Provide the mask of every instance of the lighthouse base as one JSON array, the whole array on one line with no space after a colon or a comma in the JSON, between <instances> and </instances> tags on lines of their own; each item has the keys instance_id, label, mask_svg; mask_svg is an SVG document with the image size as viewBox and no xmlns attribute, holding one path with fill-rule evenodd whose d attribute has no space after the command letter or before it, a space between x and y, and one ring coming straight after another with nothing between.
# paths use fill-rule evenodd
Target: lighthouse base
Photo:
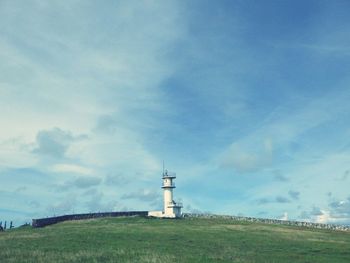
<instances>
[{"instance_id":1,"label":"lighthouse base","mask_svg":"<svg viewBox=\"0 0 350 263\"><path fill-rule=\"evenodd\" d=\"M164 218L178 218L182 217L182 214L180 213L165 213L162 211L149 211L148 214L149 217Z\"/></svg>"}]
</instances>

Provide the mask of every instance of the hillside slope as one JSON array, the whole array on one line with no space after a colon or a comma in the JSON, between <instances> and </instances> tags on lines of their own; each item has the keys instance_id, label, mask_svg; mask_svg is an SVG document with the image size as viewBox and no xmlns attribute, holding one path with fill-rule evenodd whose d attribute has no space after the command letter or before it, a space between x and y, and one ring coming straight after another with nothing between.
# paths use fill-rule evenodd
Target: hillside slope
<instances>
[{"instance_id":1,"label":"hillside slope","mask_svg":"<svg viewBox=\"0 0 350 263\"><path fill-rule=\"evenodd\" d=\"M288 226L259 224L220 219L206 219L200 218L192 219L170 220L151 219L135 217L126 218L108 218L91 220L71 221L36 229L29 227L13 230L0 234L0 262L164 262L350 262L350 233L346 232L300 228Z\"/></svg>"}]
</instances>

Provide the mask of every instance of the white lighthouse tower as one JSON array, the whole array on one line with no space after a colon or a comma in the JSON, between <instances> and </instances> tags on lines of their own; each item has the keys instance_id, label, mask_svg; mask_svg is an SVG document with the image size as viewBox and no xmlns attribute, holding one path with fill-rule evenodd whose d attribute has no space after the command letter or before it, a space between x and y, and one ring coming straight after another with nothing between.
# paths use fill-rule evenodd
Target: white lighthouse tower
<instances>
[{"instance_id":1,"label":"white lighthouse tower","mask_svg":"<svg viewBox=\"0 0 350 263\"><path fill-rule=\"evenodd\" d=\"M162 180L163 180L162 184L163 194L163 211L151 211L147 214L150 216L156 217L173 218L181 217L181 213L182 203L173 201L173 190L176 186L173 180L177 177L175 173L171 173L166 170L163 169Z\"/></svg>"},{"instance_id":2,"label":"white lighthouse tower","mask_svg":"<svg viewBox=\"0 0 350 263\"><path fill-rule=\"evenodd\" d=\"M181 212L182 204L173 200L173 189L176 187L174 182L173 181L176 177L176 173L170 173L166 170L165 170L162 177L163 181L162 187L164 192L164 207L163 211L164 217L179 217L181 216Z\"/></svg>"}]
</instances>

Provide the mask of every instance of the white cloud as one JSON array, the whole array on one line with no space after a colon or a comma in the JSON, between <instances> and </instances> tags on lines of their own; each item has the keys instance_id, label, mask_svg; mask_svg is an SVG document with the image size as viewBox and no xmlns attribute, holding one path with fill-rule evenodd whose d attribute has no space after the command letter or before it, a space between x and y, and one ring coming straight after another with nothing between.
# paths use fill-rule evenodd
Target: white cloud
<instances>
[{"instance_id":1,"label":"white cloud","mask_svg":"<svg viewBox=\"0 0 350 263\"><path fill-rule=\"evenodd\" d=\"M251 143L242 145L239 143L233 143L229 148L223 155L221 158L221 163L223 167L232 167L241 173L250 172L254 172L271 164L273 156L273 147L271 139L264 139L262 148L259 152L259 145L255 145L253 148Z\"/></svg>"},{"instance_id":2,"label":"white cloud","mask_svg":"<svg viewBox=\"0 0 350 263\"><path fill-rule=\"evenodd\" d=\"M23 167L29 167L33 166L37 164L37 158L31 154L32 148L29 146L27 141L20 137L16 137L14 138L10 137L6 140L0 142L0 167L14 167L18 168Z\"/></svg>"},{"instance_id":3,"label":"white cloud","mask_svg":"<svg viewBox=\"0 0 350 263\"><path fill-rule=\"evenodd\" d=\"M292 101L293 106L287 104L282 107L278 107L256 125L256 127L237 139L225 149L222 157L224 165L232 165L242 172L246 170L253 170L258 167L273 163L272 156L273 151L283 150L284 155L294 155L290 157L299 158L288 151L288 146L298 140L298 138L312 129L333 120L334 116L339 116L344 114L344 112L348 112L347 106L347 102L350 97L350 94L347 90L342 92L306 101ZM264 146L262 150L261 147L262 142ZM300 105L298 108L291 108ZM316 153L320 155L324 153ZM335 144L333 147L336 148Z\"/></svg>"},{"instance_id":4,"label":"white cloud","mask_svg":"<svg viewBox=\"0 0 350 263\"><path fill-rule=\"evenodd\" d=\"M283 215L278 219L282 220L286 220L284 221L288 220L288 212L284 212Z\"/></svg>"},{"instance_id":5,"label":"white cloud","mask_svg":"<svg viewBox=\"0 0 350 263\"><path fill-rule=\"evenodd\" d=\"M52 166L51 170L52 172L61 173L75 173L85 175L90 175L94 174L94 171L91 169L86 167L73 164L56 164Z\"/></svg>"},{"instance_id":6,"label":"white cloud","mask_svg":"<svg viewBox=\"0 0 350 263\"><path fill-rule=\"evenodd\" d=\"M57 215L69 214L74 213L74 210L77 206L78 202L77 198L75 194L71 194L73 195L66 196L63 200L56 201L53 203L48 205L46 209L50 216Z\"/></svg>"},{"instance_id":7,"label":"white cloud","mask_svg":"<svg viewBox=\"0 0 350 263\"><path fill-rule=\"evenodd\" d=\"M39 131L37 135L36 140L38 147L33 150L33 152L41 155L45 157L50 157L59 158L63 158L69 146L75 139L70 133L62 130L58 128L54 128L50 130Z\"/></svg>"},{"instance_id":8,"label":"white cloud","mask_svg":"<svg viewBox=\"0 0 350 263\"><path fill-rule=\"evenodd\" d=\"M147 202L151 201L152 202L156 201L160 201L161 194L158 192L153 191L149 189L139 189L138 191L125 194L120 198L125 199L136 199L140 201L144 201Z\"/></svg>"},{"instance_id":9,"label":"white cloud","mask_svg":"<svg viewBox=\"0 0 350 263\"><path fill-rule=\"evenodd\" d=\"M330 216L328 211L321 210L322 214L315 216L314 220L312 221L315 221L317 223L332 223L332 221L334 222Z\"/></svg>"}]
</instances>

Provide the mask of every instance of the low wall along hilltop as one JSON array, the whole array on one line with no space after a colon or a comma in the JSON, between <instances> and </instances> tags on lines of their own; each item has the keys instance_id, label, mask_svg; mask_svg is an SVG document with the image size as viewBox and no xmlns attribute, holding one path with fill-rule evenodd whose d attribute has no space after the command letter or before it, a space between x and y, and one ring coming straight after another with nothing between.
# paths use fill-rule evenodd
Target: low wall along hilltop
<instances>
[{"instance_id":1,"label":"low wall along hilltop","mask_svg":"<svg viewBox=\"0 0 350 263\"><path fill-rule=\"evenodd\" d=\"M33 219L32 222L32 226L35 227L42 227L54 224L65 221L74 220L79 220L96 218L109 217L114 217L135 216L141 216L145 217L148 215L148 211L127 211L125 212L107 212L97 213L77 214L65 215L61 216L44 218L38 219Z\"/></svg>"},{"instance_id":2,"label":"low wall along hilltop","mask_svg":"<svg viewBox=\"0 0 350 263\"><path fill-rule=\"evenodd\" d=\"M195 218L218 219L227 219L237 221L254 222L268 224L274 224L294 226L312 228L333 230L344 231L350 231L350 226L345 225L327 224L316 223L295 221L282 220L272 219L267 219L250 217L236 216L224 215L204 214L184 213L182 217L185 218ZM67 215L37 219L32 219L32 227L42 227L54 224L65 221L74 220L79 220L96 218L111 217L139 216L144 217L148 217L148 211L127 211L123 212L108 212L98 213L76 214Z\"/></svg>"},{"instance_id":3,"label":"low wall along hilltop","mask_svg":"<svg viewBox=\"0 0 350 263\"><path fill-rule=\"evenodd\" d=\"M189 218L199 218L216 219L214 218L221 219L228 219L238 221L255 222L259 223L272 224L286 225L304 227L322 229L336 230L345 231L350 231L350 226L345 225L327 224L307 222L293 221L273 219L269 219L249 217L237 216L223 215L205 214L201 214L185 213L182 217Z\"/></svg>"}]
</instances>

